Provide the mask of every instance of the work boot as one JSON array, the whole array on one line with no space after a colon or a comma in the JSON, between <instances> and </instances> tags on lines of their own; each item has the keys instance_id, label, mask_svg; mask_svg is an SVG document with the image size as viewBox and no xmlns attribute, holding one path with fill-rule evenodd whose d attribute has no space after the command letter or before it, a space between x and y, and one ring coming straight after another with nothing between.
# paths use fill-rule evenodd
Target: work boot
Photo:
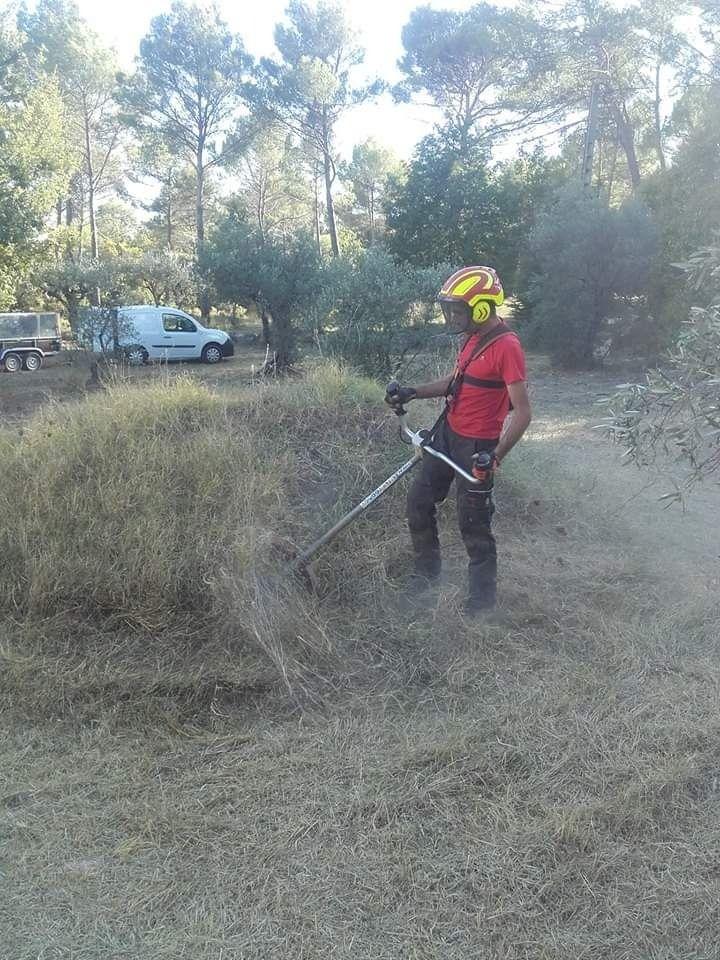
<instances>
[{"instance_id":1,"label":"work boot","mask_svg":"<svg viewBox=\"0 0 720 960\"><path fill-rule=\"evenodd\" d=\"M475 563L471 561L468 567L468 597L465 603L464 608L467 615L472 616L484 614L495 609L496 605L496 567L494 559L479 563Z\"/></svg>"}]
</instances>

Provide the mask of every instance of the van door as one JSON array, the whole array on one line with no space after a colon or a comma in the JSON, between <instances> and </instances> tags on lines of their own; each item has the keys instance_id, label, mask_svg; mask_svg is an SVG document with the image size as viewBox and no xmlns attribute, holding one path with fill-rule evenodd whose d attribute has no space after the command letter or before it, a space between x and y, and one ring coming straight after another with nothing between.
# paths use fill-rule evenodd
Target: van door
<instances>
[{"instance_id":1,"label":"van door","mask_svg":"<svg viewBox=\"0 0 720 960\"><path fill-rule=\"evenodd\" d=\"M182 359L198 359L201 354L201 336L196 323L188 317L181 314L169 312L162 312L163 340L167 353L167 358L171 360Z\"/></svg>"},{"instance_id":2,"label":"van door","mask_svg":"<svg viewBox=\"0 0 720 960\"><path fill-rule=\"evenodd\" d=\"M135 327L138 342L143 345L151 359L165 359L170 352L168 348L170 341L165 340L161 319L157 314L147 311L135 315Z\"/></svg>"}]
</instances>

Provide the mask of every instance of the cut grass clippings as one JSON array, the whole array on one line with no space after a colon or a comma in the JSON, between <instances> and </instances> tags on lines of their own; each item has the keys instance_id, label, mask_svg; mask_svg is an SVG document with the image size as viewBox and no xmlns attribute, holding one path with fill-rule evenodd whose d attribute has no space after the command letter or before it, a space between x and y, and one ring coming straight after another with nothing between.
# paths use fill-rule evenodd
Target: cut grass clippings
<instances>
[{"instance_id":1,"label":"cut grass clippings","mask_svg":"<svg viewBox=\"0 0 720 960\"><path fill-rule=\"evenodd\" d=\"M597 492L553 471L553 446L529 438L504 467L498 491L503 624L468 623L461 614L463 553L450 504L441 511L447 571L439 589L421 598L407 594L404 577L409 557L399 490L392 492L318 556L313 568L318 594L307 595L287 575L292 556L386 476L405 456L372 384L320 366L300 382L218 395L191 381L118 388L30 421L20 442L2 434L0 707L7 735L0 750L0 864L8 891L0 906L0 956L16 960L67 956L77 960L253 960L261 958L486 958L494 960L715 959L720 904L720 674L718 613L650 575L622 529L597 510Z\"/></svg>"}]
</instances>

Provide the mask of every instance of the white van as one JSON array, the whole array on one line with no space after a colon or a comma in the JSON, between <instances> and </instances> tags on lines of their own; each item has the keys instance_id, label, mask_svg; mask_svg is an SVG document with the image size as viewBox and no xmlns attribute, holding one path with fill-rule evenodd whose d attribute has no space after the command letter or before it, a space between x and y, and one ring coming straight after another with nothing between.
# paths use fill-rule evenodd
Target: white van
<instances>
[{"instance_id":1,"label":"white van","mask_svg":"<svg viewBox=\"0 0 720 960\"><path fill-rule=\"evenodd\" d=\"M198 359L208 363L216 363L234 354L234 344L228 334L220 330L203 327L197 320L178 309L160 306L138 305L117 307L119 343L130 363L144 363L150 360L172 361L186 359Z\"/></svg>"}]
</instances>

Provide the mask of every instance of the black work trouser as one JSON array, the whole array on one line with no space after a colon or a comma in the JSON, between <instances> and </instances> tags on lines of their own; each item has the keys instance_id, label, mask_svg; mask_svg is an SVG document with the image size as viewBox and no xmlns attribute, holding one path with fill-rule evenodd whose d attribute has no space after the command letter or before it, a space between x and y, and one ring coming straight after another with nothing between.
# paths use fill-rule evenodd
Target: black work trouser
<instances>
[{"instance_id":1,"label":"black work trouser","mask_svg":"<svg viewBox=\"0 0 720 960\"><path fill-rule=\"evenodd\" d=\"M407 509L408 524L415 553L416 572L431 579L439 575L441 562L436 505L447 498L453 479L456 483L458 521L462 537L469 557L468 586L470 604L481 607L494 605L496 596L496 542L491 530L491 521L494 510L491 489L479 489L455 474L450 466L426 453L408 492ZM474 454L484 450L493 450L499 441L468 438L455 434L444 420L430 443L434 448L444 453L468 472L472 472Z\"/></svg>"}]
</instances>

